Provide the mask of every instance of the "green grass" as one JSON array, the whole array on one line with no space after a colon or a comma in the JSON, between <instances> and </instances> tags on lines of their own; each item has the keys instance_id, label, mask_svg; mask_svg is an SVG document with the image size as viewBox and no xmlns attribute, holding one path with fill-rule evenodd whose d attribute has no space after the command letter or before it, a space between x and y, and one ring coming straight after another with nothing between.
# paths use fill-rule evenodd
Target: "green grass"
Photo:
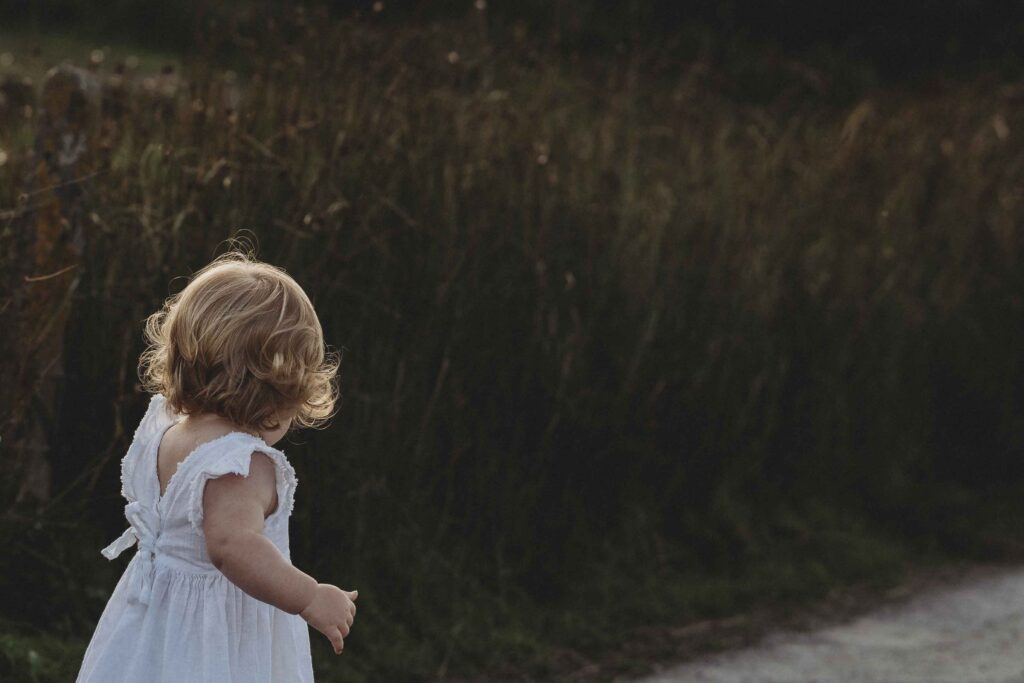
<instances>
[{"instance_id":1,"label":"green grass","mask_svg":"<svg viewBox=\"0 0 1024 683\"><path fill-rule=\"evenodd\" d=\"M89 638L80 633L73 635L48 632L37 628L26 628L0 621L0 676L11 683L75 680Z\"/></svg>"}]
</instances>

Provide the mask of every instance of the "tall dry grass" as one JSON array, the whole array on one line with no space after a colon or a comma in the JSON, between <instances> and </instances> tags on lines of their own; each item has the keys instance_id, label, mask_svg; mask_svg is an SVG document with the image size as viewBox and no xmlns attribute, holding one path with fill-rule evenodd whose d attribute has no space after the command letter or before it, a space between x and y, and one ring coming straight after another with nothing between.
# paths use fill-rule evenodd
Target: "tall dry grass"
<instances>
[{"instance_id":1,"label":"tall dry grass","mask_svg":"<svg viewBox=\"0 0 1024 683\"><path fill-rule=\"evenodd\" d=\"M10 548L59 547L58 560L12 554L4 566L5 585L23 585L5 611L25 624L67 614L66 633L86 633L120 569L102 566L95 548L120 528L116 466L144 404L134 374L143 318L242 228L256 236L262 257L289 270L314 298L329 342L343 349L341 413L331 428L286 443L301 480L292 531L293 557L316 575L360 590L366 605L343 663L317 659L338 680L405 680L524 661L539 668L554 646L603 647L623 623L696 616L738 604L729 590L623 593L667 576L733 575L781 547L818 557L822 573L842 574L864 525L905 538L948 540L966 532L965 512L983 497L1010 494L1021 471L1022 205L1021 90L998 83L945 83L922 92L871 91L851 103L832 99L827 81L785 63L772 68L779 90L767 99L745 100L714 62L668 63L636 46L604 61L576 60L527 36L492 39L482 12L453 27L378 29L367 23L328 24L313 10L296 11L288 20L208 35L211 55L229 45L241 65L233 75L198 57L179 82L130 79L114 93L121 109L97 135L96 176L82 185L87 247L68 336L64 408L53 431L58 499L35 531L5 521ZM15 259L31 130L20 123L0 129L0 205L8 220L1 237L6 258Z\"/></svg>"}]
</instances>

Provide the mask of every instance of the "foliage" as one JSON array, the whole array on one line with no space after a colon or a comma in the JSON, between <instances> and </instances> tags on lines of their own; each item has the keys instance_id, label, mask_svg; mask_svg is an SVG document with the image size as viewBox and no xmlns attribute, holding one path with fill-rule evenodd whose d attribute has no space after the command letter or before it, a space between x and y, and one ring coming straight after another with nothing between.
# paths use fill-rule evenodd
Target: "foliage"
<instances>
[{"instance_id":1,"label":"foliage","mask_svg":"<svg viewBox=\"0 0 1024 683\"><path fill-rule=\"evenodd\" d=\"M893 568L908 538L921 546L962 547L979 499L1003 496L1021 470L1022 254L1023 156L1013 141L1024 125L1013 88L954 83L913 97L875 90L846 105L840 84L784 60L771 66L774 90L750 101L735 93L733 75L702 59L668 70L655 50L631 50L606 60L574 60L529 35L489 37L485 11L440 30L326 22L316 11L297 8L288 20L207 35L205 50L243 54L244 74L226 73L198 54L181 80L108 82L121 107L96 122L95 176L82 183L87 247L67 338L64 402L53 431L59 498L33 527L5 519L2 538L28 551L2 559L6 615L28 624L70 614L66 634L88 633L121 566L101 566L97 549L122 528L116 464L145 405L134 378L143 318L242 228L258 239L260 256L294 274L317 304L329 343L343 349L341 413L327 431L295 435L285 444L301 479L292 531L293 558L315 576L361 591L360 621L342 661L317 642L317 664L338 681L424 679L508 664L540 668L557 644L594 649L615 641L614 626L725 613L755 599L782 598ZM24 122L0 128L0 204L9 220L0 236L0 257L16 258L32 130Z\"/></svg>"}]
</instances>

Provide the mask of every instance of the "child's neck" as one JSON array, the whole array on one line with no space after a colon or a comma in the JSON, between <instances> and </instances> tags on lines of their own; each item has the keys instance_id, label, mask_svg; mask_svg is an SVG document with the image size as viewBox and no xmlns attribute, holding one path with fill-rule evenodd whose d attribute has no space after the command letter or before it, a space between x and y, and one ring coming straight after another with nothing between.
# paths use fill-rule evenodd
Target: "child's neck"
<instances>
[{"instance_id":1,"label":"child's neck","mask_svg":"<svg viewBox=\"0 0 1024 683\"><path fill-rule=\"evenodd\" d=\"M265 429L255 430L251 428L239 425L224 417L213 413L196 413L186 417L181 426L190 432L207 435L214 437L233 432L243 432L260 438L268 445L273 445L279 441L287 431L291 420L279 420L280 424L277 429Z\"/></svg>"}]
</instances>

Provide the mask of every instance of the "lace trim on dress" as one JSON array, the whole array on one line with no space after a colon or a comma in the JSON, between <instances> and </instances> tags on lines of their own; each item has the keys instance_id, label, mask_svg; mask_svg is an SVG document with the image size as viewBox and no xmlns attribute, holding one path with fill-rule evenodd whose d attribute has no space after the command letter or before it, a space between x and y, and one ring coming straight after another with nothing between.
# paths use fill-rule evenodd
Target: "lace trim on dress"
<instances>
[{"instance_id":1,"label":"lace trim on dress","mask_svg":"<svg viewBox=\"0 0 1024 683\"><path fill-rule=\"evenodd\" d=\"M284 509L285 513L280 516L286 519L291 516L294 508L294 495L298 482L295 470L282 451L261 443L257 450L270 456L276 466L278 473L278 508L272 516L276 515Z\"/></svg>"},{"instance_id":2,"label":"lace trim on dress","mask_svg":"<svg viewBox=\"0 0 1024 683\"><path fill-rule=\"evenodd\" d=\"M206 482L211 479L230 474L248 476L253 452L261 452L269 456L274 463L277 475L276 480L276 488L278 499L277 509L266 520L267 525L276 525L290 516L294 507L294 492L297 486L295 471L282 452L267 445L260 438L244 433L236 432L231 434L239 437L239 443L229 446L230 450L222 453L217 457L204 460L200 471L194 475L189 483L188 500L188 517L193 528L198 534L203 535L202 526L204 515L202 498Z\"/></svg>"}]
</instances>

